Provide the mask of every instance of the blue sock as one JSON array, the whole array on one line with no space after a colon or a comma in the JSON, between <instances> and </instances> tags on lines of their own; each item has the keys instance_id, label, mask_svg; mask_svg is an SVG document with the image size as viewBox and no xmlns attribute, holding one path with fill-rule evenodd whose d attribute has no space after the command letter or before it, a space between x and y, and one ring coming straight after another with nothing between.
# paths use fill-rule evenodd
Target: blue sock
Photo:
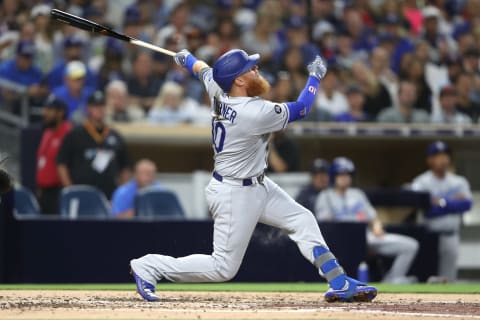
<instances>
[{"instance_id":1,"label":"blue sock","mask_svg":"<svg viewBox=\"0 0 480 320\"><path fill-rule=\"evenodd\" d=\"M346 281L346 277L345 273L343 269L338 263L335 257L326 247L322 246L316 246L313 249L314 260L315 259L314 263L319 269L321 273L327 280L331 288L335 290L339 290L344 288Z\"/></svg>"}]
</instances>

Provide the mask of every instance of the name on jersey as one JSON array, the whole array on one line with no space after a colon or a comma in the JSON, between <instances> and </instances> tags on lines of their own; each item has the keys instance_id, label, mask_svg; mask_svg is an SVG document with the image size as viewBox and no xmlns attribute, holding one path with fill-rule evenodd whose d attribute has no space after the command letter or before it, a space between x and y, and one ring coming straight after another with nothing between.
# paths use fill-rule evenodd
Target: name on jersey
<instances>
[{"instance_id":1,"label":"name on jersey","mask_svg":"<svg viewBox=\"0 0 480 320\"><path fill-rule=\"evenodd\" d=\"M221 116L222 119L230 121L233 124L235 120L237 115L237 112L227 104L220 101L215 97L214 99L215 109L215 113L220 116Z\"/></svg>"}]
</instances>

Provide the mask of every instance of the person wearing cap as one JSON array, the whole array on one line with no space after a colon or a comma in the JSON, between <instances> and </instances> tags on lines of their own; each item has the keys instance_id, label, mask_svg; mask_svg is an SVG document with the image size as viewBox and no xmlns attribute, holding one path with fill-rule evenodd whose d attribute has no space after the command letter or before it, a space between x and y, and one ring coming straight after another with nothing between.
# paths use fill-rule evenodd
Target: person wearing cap
<instances>
[{"instance_id":1,"label":"person wearing cap","mask_svg":"<svg viewBox=\"0 0 480 320\"><path fill-rule=\"evenodd\" d=\"M95 186L104 193L109 199L118 185L124 183L128 180L130 175L128 154L124 140L120 134L115 130L107 125L105 121L106 117L105 99L102 92L96 91L88 98L87 109L87 118L83 123L72 130L65 138L60 148L57 158L57 167L62 185L65 187L78 184L83 184Z\"/></svg>"},{"instance_id":2,"label":"person wearing cap","mask_svg":"<svg viewBox=\"0 0 480 320\"><path fill-rule=\"evenodd\" d=\"M12 83L12 84L26 87L29 96L36 97L41 94L40 85L43 75L40 69L33 64L34 57L36 52L35 44L31 41L22 40L17 43L16 50L16 56L10 60L6 60L0 64L0 79L2 79ZM15 98L9 90L3 88L4 97L9 97L15 100Z\"/></svg>"},{"instance_id":3,"label":"person wearing cap","mask_svg":"<svg viewBox=\"0 0 480 320\"><path fill-rule=\"evenodd\" d=\"M295 199L297 202L312 212L316 211L315 210L315 203L317 198L322 191L329 187L329 165L328 161L320 158L316 158L312 163L310 170L310 181L307 185L303 186L298 194Z\"/></svg>"},{"instance_id":4,"label":"person wearing cap","mask_svg":"<svg viewBox=\"0 0 480 320\"><path fill-rule=\"evenodd\" d=\"M330 188L321 192L315 203L315 214L318 220L323 221L355 222L368 224L366 239L368 248L373 252L385 256L394 258L393 264L383 277L382 282L401 284L416 282L417 278L407 276L409 270L417 253L419 246L418 241L410 237L398 234L387 233L384 228L382 221L377 217L376 211L371 204L366 195L361 189L352 186L355 172L355 167L353 162L349 159L345 157L337 157L332 162L329 168Z\"/></svg>"},{"instance_id":5,"label":"person wearing cap","mask_svg":"<svg viewBox=\"0 0 480 320\"><path fill-rule=\"evenodd\" d=\"M452 37L447 33L448 27L445 23L442 13L438 8L432 5L428 5L422 9L423 23L423 30L421 38L430 44L430 53L433 61L439 62L446 56L456 51L456 44Z\"/></svg>"},{"instance_id":6,"label":"person wearing cap","mask_svg":"<svg viewBox=\"0 0 480 320\"><path fill-rule=\"evenodd\" d=\"M431 198L431 207L429 211L424 212L424 224L429 231L439 234L438 253L438 271L437 275L444 281L455 282L457 278L457 267L460 245L460 230L462 222L462 215L471 209L472 205L472 195L469 183L466 178L451 172L451 160L452 152L449 146L443 141L435 141L428 146L427 151L427 162L429 169L415 178L412 183L411 188L415 191L425 191L430 192Z\"/></svg>"},{"instance_id":7,"label":"person wearing cap","mask_svg":"<svg viewBox=\"0 0 480 320\"><path fill-rule=\"evenodd\" d=\"M249 55L242 49L232 49L218 58L212 68L187 50L177 51L174 61L202 82L210 98L212 110L212 146L215 162L211 179L205 190L209 210L214 220L214 251L210 254L194 254L179 258L158 254L148 254L130 261L131 273L137 286L137 291L145 300L153 302L162 300L155 292L156 283L163 279L175 282L222 282L231 280L238 272L254 229L259 222L285 230L291 239L296 242L302 254L329 283L330 289L323 295L327 302L371 301L377 296L377 289L348 276L326 244L317 222L311 212L296 202L265 174L271 133L284 130L288 124L305 117L312 107L319 84L327 71L323 60L318 55L307 67L309 78L295 102L273 102L259 97L270 91L270 83L259 73L260 54Z\"/></svg>"},{"instance_id":8,"label":"person wearing cap","mask_svg":"<svg viewBox=\"0 0 480 320\"><path fill-rule=\"evenodd\" d=\"M358 86L352 85L347 88L346 93L349 108L348 111L338 114L335 118L335 122L364 122L369 120L368 116L364 111L365 100L365 96L362 90Z\"/></svg>"},{"instance_id":9,"label":"person wearing cap","mask_svg":"<svg viewBox=\"0 0 480 320\"><path fill-rule=\"evenodd\" d=\"M33 7L30 12L31 19L35 26L35 37L34 41L37 49L37 53L35 59L35 64L41 69L43 73L47 74L52 68L55 60L53 46L54 30L52 22L50 20L50 16L51 6L47 4L41 3Z\"/></svg>"},{"instance_id":10,"label":"person wearing cap","mask_svg":"<svg viewBox=\"0 0 480 320\"><path fill-rule=\"evenodd\" d=\"M440 109L438 113L432 115L432 123L449 124L471 124L472 122L471 118L467 115L457 111L457 92L454 86L448 85L443 87L440 91L439 96L439 101Z\"/></svg>"},{"instance_id":11,"label":"person wearing cap","mask_svg":"<svg viewBox=\"0 0 480 320\"><path fill-rule=\"evenodd\" d=\"M86 73L86 68L82 61L70 61L65 68L64 84L54 89L52 93L67 104L67 118L72 119L73 115L78 112L85 114L86 103L88 98L94 91L94 89L86 85L85 81Z\"/></svg>"},{"instance_id":12,"label":"person wearing cap","mask_svg":"<svg viewBox=\"0 0 480 320\"><path fill-rule=\"evenodd\" d=\"M61 144L65 136L72 129L72 124L66 119L67 111L67 107L65 103L53 95L49 95L42 109L43 123L44 129L39 147L37 153L37 164L36 177L37 195L42 214L59 214L58 204L59 196L62 186L58 173L56 159Z\"/></svg>"},{"instance_id":13,"label":"person wearing cap","mask_svg":"<svg viewBox=\"0 0 480 320\"><path fill-rule=\"evenodd\" d=\"M63 42L63 59L54 65L52 69L47 76L48 87L52 90L64 84L64 78L68 64L73 61L83 61L84 48L86 45L86 40L79 33L75 33L66 37ZM85 81L86 85L96 90L98 84L97 75L87 66L85 66Z\"/></svg>"}]
</instances>

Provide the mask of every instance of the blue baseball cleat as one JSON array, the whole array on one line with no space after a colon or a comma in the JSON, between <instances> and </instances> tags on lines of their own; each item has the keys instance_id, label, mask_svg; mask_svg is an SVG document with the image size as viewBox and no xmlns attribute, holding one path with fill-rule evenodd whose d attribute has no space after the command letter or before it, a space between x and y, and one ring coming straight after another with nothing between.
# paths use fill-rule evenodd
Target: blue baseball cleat
<instances>
[{"instance_id":1,"label":"blue baseball cleat","mask_svg":"<svg viewBox=\"0 0 480 320\"><path fill-rule=\"evenodd\" d=\"M155 286L145 281L141 278L131 269L131 273L134 278L136 283L137 291L144 299L151 302L160 301L160 297L155 294Z\"/></svg>"},{"instance_id":2,"label":"blue baseball cleat","mask_svg":"<svg viewBox=\"0 0 480 320\"><path fill-rule=\"evenodd\" d=\"M325 300L328 302L370 302L376 297L377 293L377 289L373 286L369 286L365 283L359 281L349 277L345 277L347 278L347 283L344 289L336 290L330 288L325 294Z\"/></svg>"}]
</instances>

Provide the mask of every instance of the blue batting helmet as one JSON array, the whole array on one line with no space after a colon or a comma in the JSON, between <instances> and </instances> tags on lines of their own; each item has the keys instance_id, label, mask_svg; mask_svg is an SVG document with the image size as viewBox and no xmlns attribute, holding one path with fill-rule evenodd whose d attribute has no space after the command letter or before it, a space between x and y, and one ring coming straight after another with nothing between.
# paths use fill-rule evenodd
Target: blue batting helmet
<instances>
[{"instance_id":1,"label":"blue batting helmet","mask_svg":"<svg viewBox=\"0 0 480 320\"><path fill-rule=\"evenodd\" d=\"M427 154L428 156L432 156L441 153L445 153L450 155L451 154L451 150L450 148L445 142L441 141L436 141L429 145L429 146L427 150Z\"/></svg>"},{"instance_id":2,"label":"blue batting helmet","mask_svg":"<svg viewBox=\"0 0 480 320\"><path fill-rule=\"evenodd\" d=\"M228 93L235 79L242 74L248 71L257 64L260 58L259 54L248 55L245 51L238 49L234 49L227 52L220 57L215 63L213 67L213 78L217 84L221 87L224 92Z\"/></svg>"},{"instance_id":3,"label":"blue batting helmet","mask_svg":"<svg viewBox=\"0 0 480 320\"><path fill-rule=\"evenodd\" d=\"M355 167L353 162L348 158L344 157L338 157L333 160L333 161L330 166L330 181L333 185L335 181L335 177L340 174L344 174L346 173L352 175L353 175L355 171Z\"/></svg>"}]
</instances>

